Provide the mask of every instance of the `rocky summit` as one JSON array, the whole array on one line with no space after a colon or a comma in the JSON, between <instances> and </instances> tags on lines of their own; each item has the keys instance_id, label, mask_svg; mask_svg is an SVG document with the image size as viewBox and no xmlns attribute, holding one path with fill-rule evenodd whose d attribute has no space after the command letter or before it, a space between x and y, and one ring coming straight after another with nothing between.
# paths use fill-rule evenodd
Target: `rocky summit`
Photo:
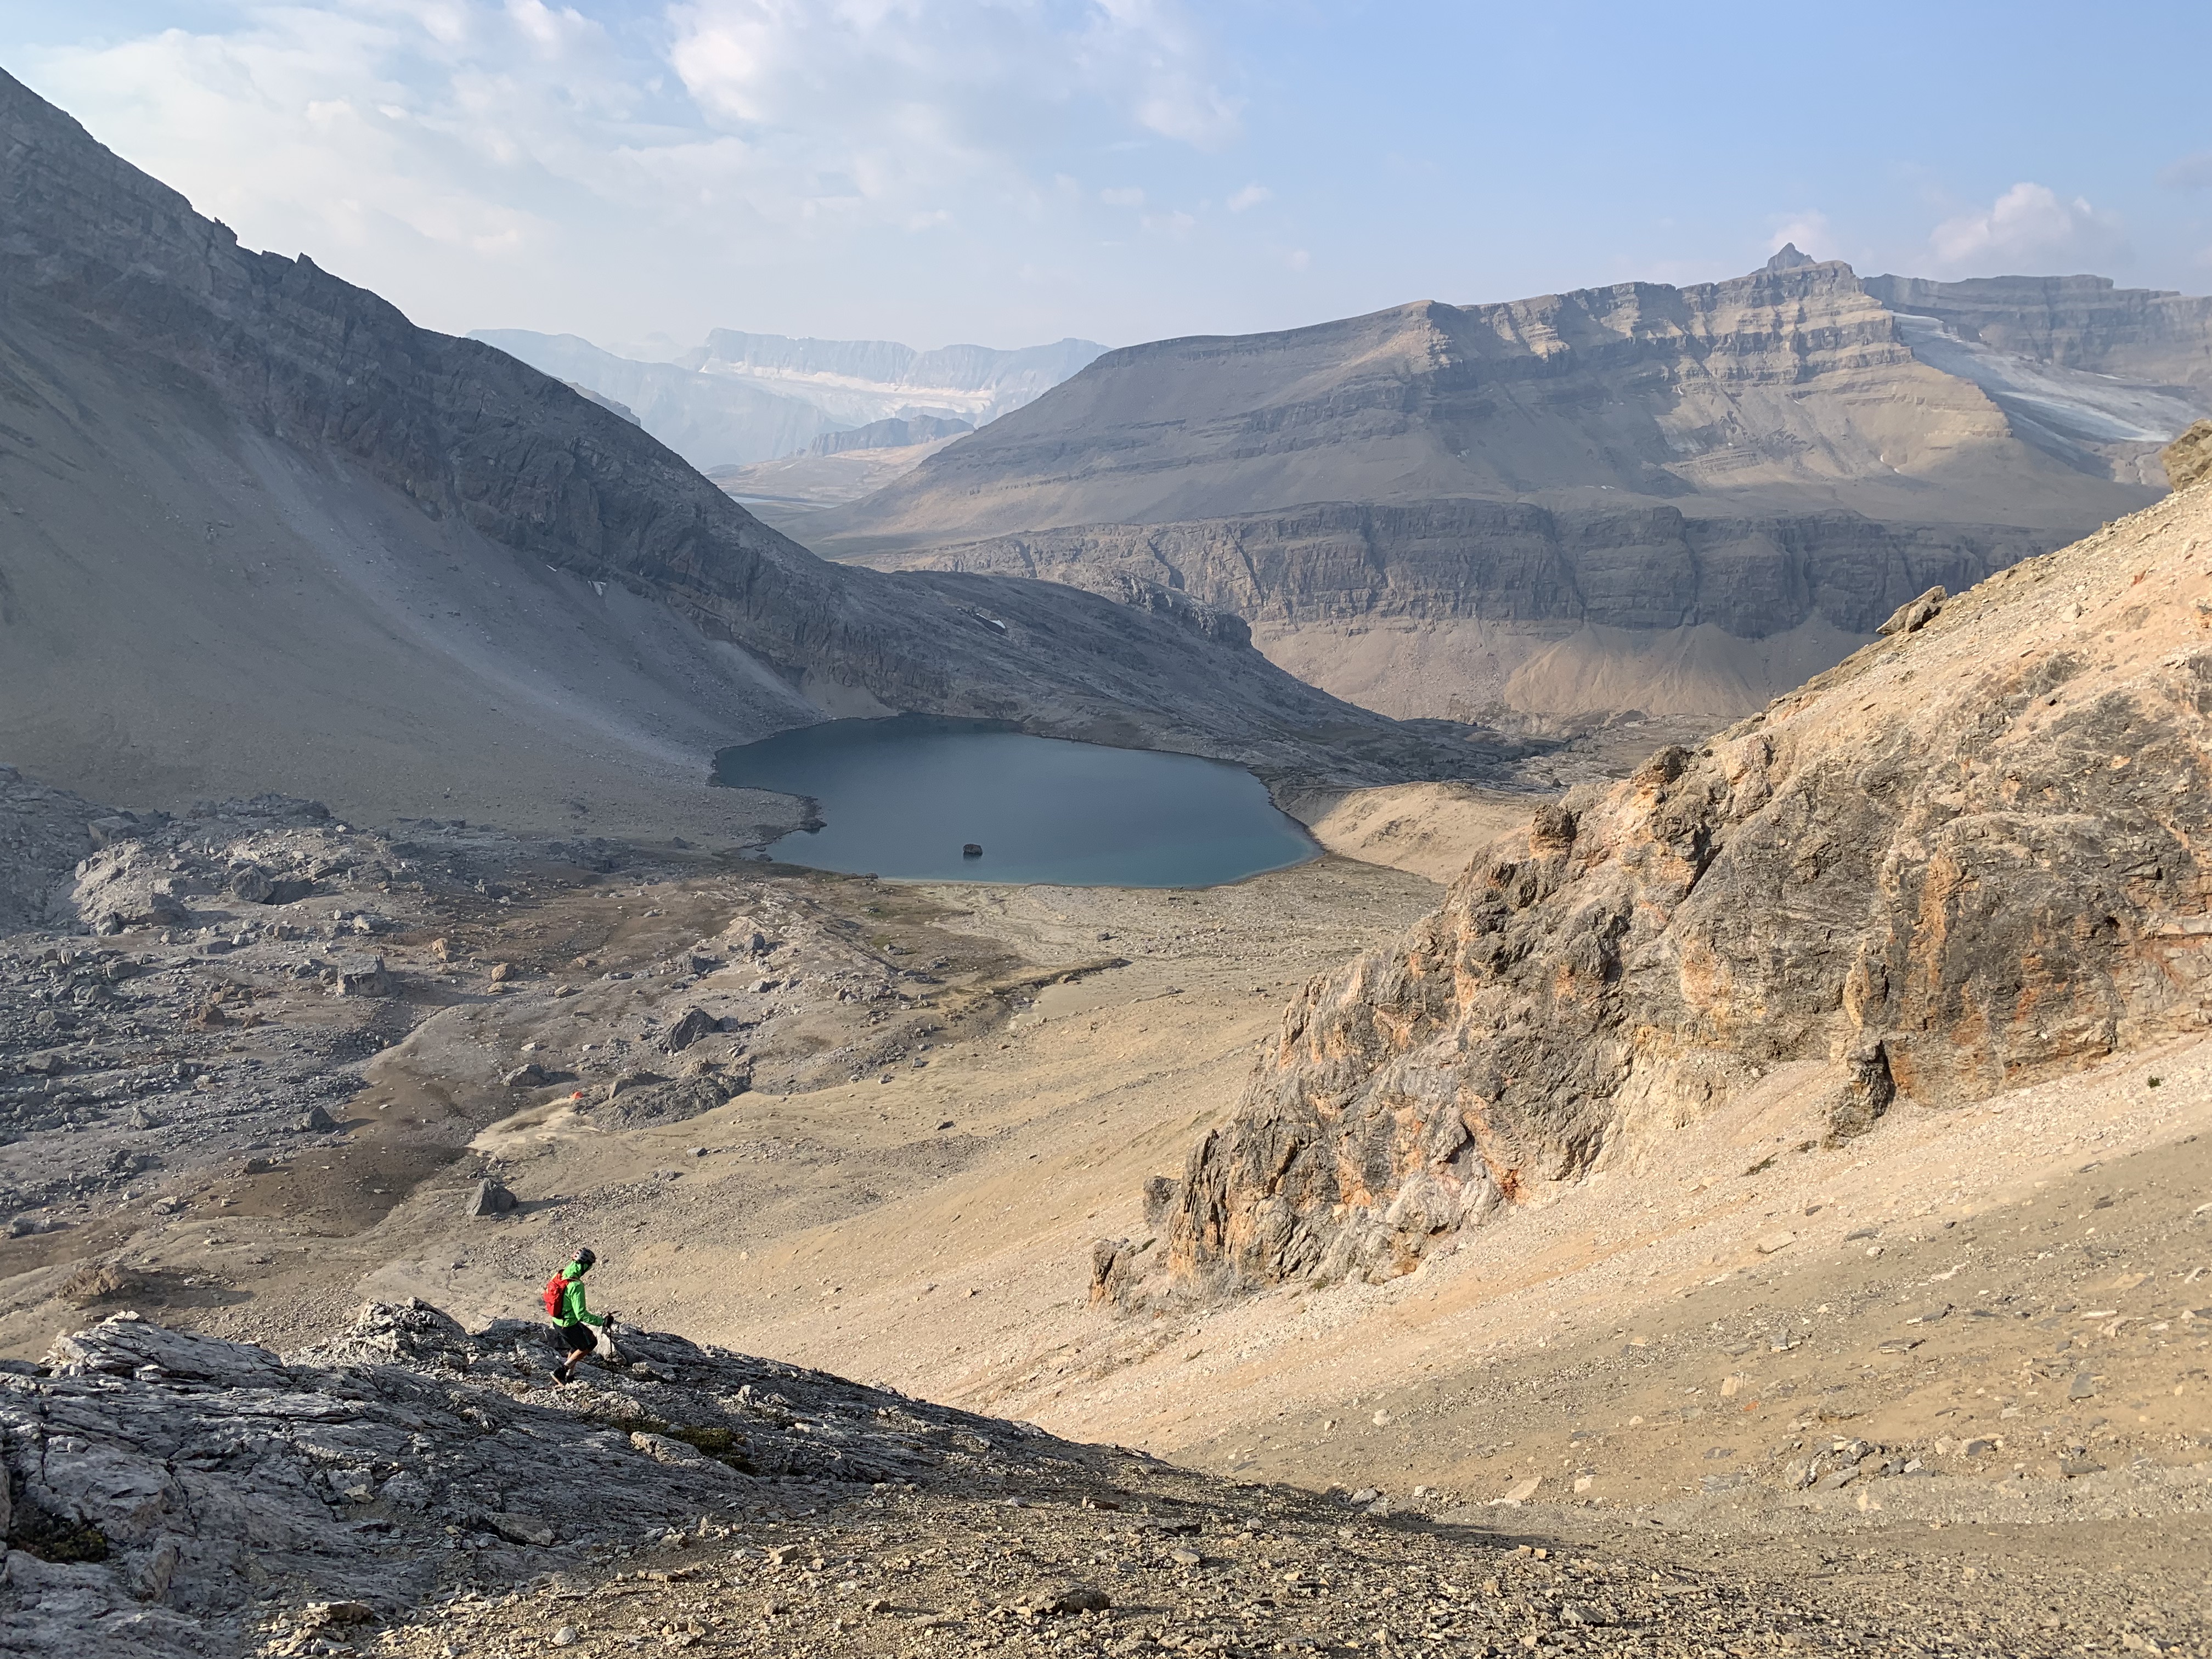
<instances>
[{"instance_id":1,"label":"rocky summit","mask_svg":"<svg viewBox=\"0 0 2212 1659\"><path fill-rule=\"evenodd\" d=\"M1195 1284L1401 1274L1459 1231L1608 1166L1632 1172L1672 1134L1777 1072L1824 1096L1826 1134L1850 1138L1890 1110L1937 1111L2203 1027L2208 1012L2212 776L2212 489L2202 483L2067 550L2027 562L1955 597L1931 588L1884 622L1880 641L1698 748L1664 748L1621 784L1573 789L1458 878L1443 905L1395 946L1370 952L1306 988L1231 1120L1193 1150L1165 1223L1171 1273Z\"/></svg>"}]
</instances>

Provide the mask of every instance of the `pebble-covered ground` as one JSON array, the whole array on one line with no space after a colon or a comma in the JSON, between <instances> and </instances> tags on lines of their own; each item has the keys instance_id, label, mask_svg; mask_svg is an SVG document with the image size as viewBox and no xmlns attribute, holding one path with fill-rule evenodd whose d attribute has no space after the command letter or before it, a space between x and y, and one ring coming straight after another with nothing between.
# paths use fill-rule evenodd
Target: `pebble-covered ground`
<instances>
[{"instance_id":1,"label":"pebble-covered ground","mask_svg":"<svg viewBox=\"0 0 2212 1659\"><path fill-rule=\"evenodd\" d=\"M2020 1563L1990 1532L1935 1529L1866 1546L1729 1542L1723 1549L1681 1535L1623 1533L1596 1542L1515 1528L1510 1509L1474 1526L1367 1518L1293 1490L1220 1484L1161 1469L1034 1490L1025 1498L891 1491L770 1519L714 1520L511 1593L457 1589L434 1607L362 1639L360 1650L426 1659L686 1650L793 1659L884 1656L1376 1653L1437 1658L1547 1652L1694 1656L1798 1651L2025 1656L2074 1652L2203 1652L2203 1561L2158 1553L2107 1571L2090 1540L2072 1558Z\"/></svg>"}]
</instances>

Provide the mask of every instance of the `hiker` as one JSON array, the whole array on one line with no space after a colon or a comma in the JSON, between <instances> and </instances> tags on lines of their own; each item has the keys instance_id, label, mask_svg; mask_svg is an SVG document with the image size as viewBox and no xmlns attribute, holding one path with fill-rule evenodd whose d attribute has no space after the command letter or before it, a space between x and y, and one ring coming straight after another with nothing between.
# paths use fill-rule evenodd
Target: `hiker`
<instances>
[{"instance_id":1,"label":"hiker","mask_svg":"<svg viewBox=\"0 0 2212 1659\"><path fill-rule=\"evenodd\" d=\"M544 1293L546 1309L554 1323L557 1340L566 1353L555 1372L556 1382L564 1384L573 1381L574 1367L586 1353L595 1351L599 1344L591 1328L596 1326L611 1329L615 1322L611 1313L603 1317L591 1313L586 1307L582 1279L597 1259L590 1248L584 1248L546 1284Z\"/></svg>"}]
</instances>

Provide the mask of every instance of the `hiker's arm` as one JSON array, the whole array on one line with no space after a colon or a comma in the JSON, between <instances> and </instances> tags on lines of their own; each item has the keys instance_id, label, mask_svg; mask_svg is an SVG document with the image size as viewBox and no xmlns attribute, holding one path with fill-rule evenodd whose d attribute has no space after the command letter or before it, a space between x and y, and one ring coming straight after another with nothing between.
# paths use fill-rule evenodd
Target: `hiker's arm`
<instances>
[{"instance_id":1,"label":"hiker's arm","mask_svg":"<svg viewBox=\"0 0 2212 1659\"><path fill-rule=\"evenodd\" d=\"M567 1310L568 1317L577 1322L594 1326L602 1326L606 1322L604 1319L590 1312L586 1307L584 1287L580 1279L569 1281Z\"/></svg>"}]
</instances>

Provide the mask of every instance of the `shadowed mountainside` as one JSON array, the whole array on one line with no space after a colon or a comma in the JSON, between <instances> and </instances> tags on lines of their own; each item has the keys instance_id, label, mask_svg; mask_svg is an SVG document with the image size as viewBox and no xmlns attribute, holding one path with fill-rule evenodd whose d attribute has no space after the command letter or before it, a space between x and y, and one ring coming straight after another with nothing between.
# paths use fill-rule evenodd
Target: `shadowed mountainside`
<instances>
[{"instance_id":1,"label":"shadowed mountainside","mask_svg":"<svg viewBox=\"0 0 2212 1659\"><path fill-rule=\"evenodd\" d=\"M11 159L0 188L0 491L13 531L0 585L0 743L42 775L112 800L283 788L389 811L465 802L515 824L561 821L593 799L665 830L736 811L698 790L714 747L828 716L908 709L1013 719L1038 732L1305 768L1453 769L1480 757L1461 744L1444 749L1302 685L1242 645L1243 629L1173 593L1143 611L1044 584L942 574L885 576L828 565L756 520L639 428L489 346L418 330L379 298L298 260L252 252L14 81L0 76L0 129Z\"/></svg>"}]
</instances>

